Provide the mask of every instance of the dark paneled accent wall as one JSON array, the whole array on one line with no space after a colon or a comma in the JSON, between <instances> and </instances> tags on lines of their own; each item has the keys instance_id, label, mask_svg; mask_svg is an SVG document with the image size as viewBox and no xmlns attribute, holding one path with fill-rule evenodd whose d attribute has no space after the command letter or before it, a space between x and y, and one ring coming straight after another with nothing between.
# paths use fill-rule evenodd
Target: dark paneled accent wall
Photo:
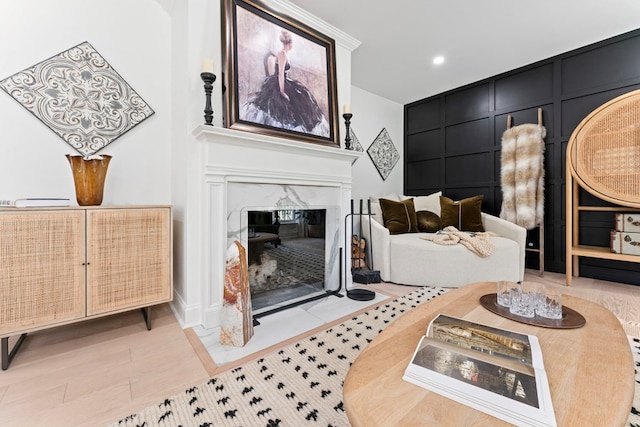
<instances>
[{"instance_id":1,"label":"dark paneled accent wall","mask_svg":"<svg viewBox=\"0 0 640 427\"><path fill-rule=\"evenodd\" d=\"M545 270L556 272L565 272L565 154L567 142L576 126L593 110L605 102L629 91L640 89L640 29L468 85L406 105L404 119L405 128L404 195L424 195L440 190L449 197L458 199L480 194L484 195L483 210L498 216L502 201L500 178L501 137L507 126L507 116L511 114L512 124L537 123L538 107L543 109L543 124L547 129L545 160ZM580 275L640 285L640 264L580 257ZM609 232L613 227L613 213L592 213L581 216L580 235L582 244L609 246ZM581 190L581 202L602 205L607 204ZM538 253L528 252L527 267L538 269ZM528 232L528 244L537 246L538 236L537 229Z\"/></svg>"}]
</instances>

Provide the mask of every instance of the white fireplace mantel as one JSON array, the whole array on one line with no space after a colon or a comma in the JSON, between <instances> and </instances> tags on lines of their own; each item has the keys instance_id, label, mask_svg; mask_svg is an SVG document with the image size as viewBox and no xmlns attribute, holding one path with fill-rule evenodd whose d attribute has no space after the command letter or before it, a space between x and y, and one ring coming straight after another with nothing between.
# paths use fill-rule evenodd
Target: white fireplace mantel
<instances>
[{"instance_id":1,"label":"white fireplace mantel","mask_svg":"<svg viewBox=\"0 0 640 427\"><path fill-rule=\"evenodd\" d=\"M242 242L243 225L239 219L239 212L243 206L274 206L283 199L290 200L297 206L304 208L322 206L332 207L335 214L332 246L335 252L345 243L343 220L350 210L352 177L351 166L363 153L344 149L231 129L202 125L193 130L193 134L199 146L196 172L200 196L189 202L186 209L198 209L202 228L189 234L189 239L197 239L193 247L202 248L199 260L201 273L197 293L202 296L201 313L192 317L199 317L206 328L219 326L223 295L226 252L230 243L237 239ZM337 289L339 274L334 271L331 288Z\"/></svg>"},{"instance_id":2,"label":"white fireplace mantel","mask_svg":"<svg viewBox=\"0 0 640 427\"><path fill-rule=\"evenodd\" d=\"M343 150L336 146L336 147L304 142L244 131L205 125L200 125L193 132L194 136L199 140L212 142L216 144L227 144L249 148L263 150L265 149L290 153L301 153L304 155L333 159L339 161L348 161L352 164L364 153L356 151Z\"/></svg>"}]
</instances>

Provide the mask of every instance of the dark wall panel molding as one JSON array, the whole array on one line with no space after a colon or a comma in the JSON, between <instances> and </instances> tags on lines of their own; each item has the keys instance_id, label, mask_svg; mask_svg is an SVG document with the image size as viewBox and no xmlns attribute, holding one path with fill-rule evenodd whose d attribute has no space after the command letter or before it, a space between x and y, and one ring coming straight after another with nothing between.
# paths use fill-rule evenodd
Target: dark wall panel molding
<instances>
[{"instance_id":1,"label":"dark wall panel molding","mask_svg":"<svg viewBox=\"0 0 640 427\"><path fill-rule=\"evenodd\" d=\"M543 111L543 124L547 129L545 160L545 266L547 271L564 272L565 262L565 163L567 142L579 122L598 106L620 95L640 88L640 29L434 96L405 105L404 194L418 196L440 190L447 196L458 199L479 194L484 194L483 210L498 215L502 201L500 182L501 137L507 126L507 115L512 116L512 124L537 123L538 107ZM617 262L580 257L580 275L640 285L640 264ZM604 246L608 245L608 231L613 225L613 214L605 214L580 223L580 234L586 243ZM527 267L537 269L537 253L528 253ZM530 230L528 240L532 246L538 244L537 230ZM588 193L582 191L580 196L590 201ZM592 203L601 204L596 198Z\"/></svg>"},{"instance_id":2,"label":"dark wall panel molding","mask_svg":"<svg viewBox=\"0 0 640 427\"><path fill-rule=\"evenodd\" d=\"M537 105L548 101L553 98L553 63L547 63L537 67L515 74L506 76L495 81L495 107L497 111L516 107L523 104Z\"/></svg>"},{"instance_id":3,"label":"dark wall panel molding","mask_svg":"<svg viewBox=\"0 0 640 427\"><path fill-rule=\"evenodd\" d=\"M444 95L445 119L447 123L459 123L465 121L476 119L480 116L485 115L490 111L490 89L489 84L481 84L467 88L465 91L457 92L452 92L448 95Z\"/></svg>"},{"instance_id":4,"label":"dark wall panel molding","mask_svg":"<svg viewBox=\"0 0 640 427\"><path fill-rule=\"evenodd\" d=\"M440 124L440 99L436 98L429 101L422 102L410 110L405 112L408 114L404 123L410 127L405 128L409 132L416 132L421 130L437 128Z\"/></svg>"},{"instance_id":5,"label":"dark wall panel molding","mask_svg":"<svg viewBox=\"0 0 640 427\"><path fill-rule=\"evenodd\" d=\"M458 155L458 154L475 152L488 149L493 145L489 137L489 131L490 121L487 117L476 120L462 123L446 127L445 134L445 154L448 156Z\"/></svg>"},{"instance_id":6,"label":"dark wall panel molding","mask_svg":"<svg viewBox=\"0 0 640 427\"><path fill-rule=\"evenodd\" d=\"M640 68L640 39L636 37L627 38L622 36L617 42L605 43L597 47L571 55L564 56L562 60L562 94L566 96L583 91L590 92L599 88L605 89L615 86L623 86L633 82L637 82L637 75Z\"/></svg>"}]
</instances>

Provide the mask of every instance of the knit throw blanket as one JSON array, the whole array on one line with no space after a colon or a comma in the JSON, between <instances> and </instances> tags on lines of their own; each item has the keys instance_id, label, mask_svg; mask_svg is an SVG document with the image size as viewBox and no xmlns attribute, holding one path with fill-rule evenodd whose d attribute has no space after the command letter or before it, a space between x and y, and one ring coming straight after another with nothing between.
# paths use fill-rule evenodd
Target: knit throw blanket
<instances>
[{"instance_id":1,"label":"knit throw blanket","mask_svg":"<svg viewBox=\"0 0 640 427\"><path fill-rule=\"evenodd\" d=\"M493 251L495 246L491 238L492 236L496 236L496 234L492 232L472 232L472 233L461 231L452 226L446 226L443 230L439 231L434 235L421 236L422 239L432 241L437 244L444 245L449 245L462 244L477 255L481 257L488 257Z\"/></svg>"},{"instance_id":2,"label":"knit throw blanket","mask_svg":"<svg viewBox=\"0 0 640 427\"><path fill-rule=\"evenodd\" d=\"M544 139L546 135L546 130L543 126L535 124L523 124L506 130L502 137L501 167L502 204L500 217L527 229L533 229L544 220L544 169L543 158L545 147Z\"/></svg>"}]
</instances>

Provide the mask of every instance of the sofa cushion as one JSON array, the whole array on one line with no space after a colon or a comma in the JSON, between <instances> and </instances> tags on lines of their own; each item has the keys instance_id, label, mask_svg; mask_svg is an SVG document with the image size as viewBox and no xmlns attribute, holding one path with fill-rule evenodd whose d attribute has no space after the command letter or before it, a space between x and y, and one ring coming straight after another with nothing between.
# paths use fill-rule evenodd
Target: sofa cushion
<instances>
[{"instance_id":1,"label":"sofa cushion","mask_svg":"<svg viewBox=\"0 0 640 427\"><path fill-rule=\"evenodd\" d=\"M390 193L385 196L381 197L373 197L373 196L369 198L368 202L370 206L370 212L374 220L384 226L384 222L382 216L382 212L380 206L379 199L382 198L395 201L400 201L402 197L394 193Z\"/></svg>"},{"instance_id":2,"label":"sofa cushion","mask_svg":"<svg viewBox=\"0 0 640 427\"><path fill-rule=\"evenodd\" d=\"M400 201L406 198L406 197L398 195L399 194L394 193L390 193L386 195L379 198L383 198L389 200L396 201Z\"/></svg>"},{"instance_id":3,"label":"sofa cushion","mask_svg":"<svg viewBox=\"0 0 640 427\"><path fill-rule=\"evenodd\" d=\"M419 232L423 232L432 233L438 231L442 229L442 222L440 217L436 213L426 210L421 210L416 212L417 222L417 227Z\"/></svg>"},{"instance_id":4,"label":"sofa cushion","mask_svg":"<svg viewBox=\"0 0 640 427\"><path fill-rule=\"evenodd\" d=\"M484 195L479 195L458 201L456 201L444 196L440 197L442 227L453 226L462 231L476 231L480 232L484 230L481 213L481 206Z\"/></svg>"},{"instance_id":5,"label":"sofa cushion","mask_svg":"<svg viewBox=\"0 0 640 427\"><path fill-rule=\"evenodd\" d=\"M522 280L520 273L520 246L514 241L504 237L492 237L491 239L495 246L491 255L487 257L480 257L461 244L451 245L441 245L423 239L424 234L415 233L390 236L389 249L389 262L390 270L388 276L384 279L395 283L422 286L433 286L458 287L470 283L481 281L497 281L501 280L516 281Z\"/></svg>"},{"instance_id":6,"label":"sofa cushion","mask_svg":"<svg viewBox=\"0 0 640 427\"><path fill-rule=\"evenodd\" d=\"M418 196L414 197L414 205L416 211L429 211L434 213L440 216L441 208L440 197L443 192L439 191L426 196ZM406 198L405 195L401 197Z\"/></svg>"},{"instance_id":7,"label":"sofa cushion","mask_svg":"<svg viewBox=\"0 0 640 427\"><path fill-rule=\"evenodd\" d=\"M372 216L372 219L379 223L379 224L384 225L384 222L382 216L382 212L378 198L371 198L370 201L370 212Z\"/></svg>"},{"instance_id":8,"label":"sofa cushion","mask_svg":"<svg viewBox=\"0 0 640 427\"><path fill-rule=\"evenodd\" d=\"M380 206L382 211L383 225L388 229L391 234L414 233L418 231L417 226L417 218L412 198L399 202L381 198L380 201Z\"/></svg>"}]
</instances>

